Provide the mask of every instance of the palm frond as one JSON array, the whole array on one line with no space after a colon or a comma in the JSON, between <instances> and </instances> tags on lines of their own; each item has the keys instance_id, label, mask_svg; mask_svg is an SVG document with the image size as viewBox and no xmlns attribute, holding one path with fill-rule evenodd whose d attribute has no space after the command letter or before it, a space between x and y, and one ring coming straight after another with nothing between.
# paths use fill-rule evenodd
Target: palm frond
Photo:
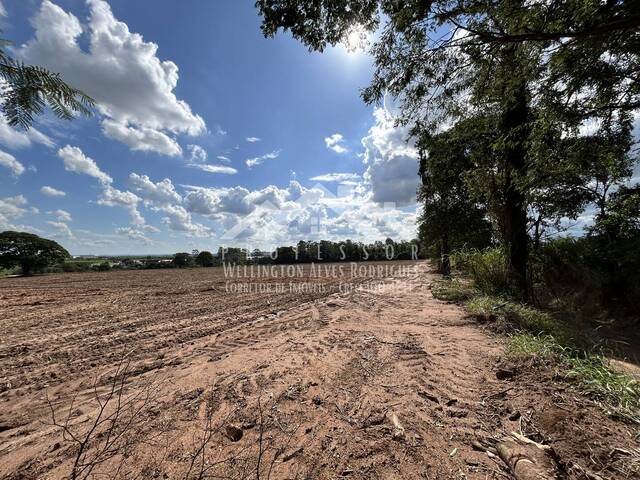
<instances>
[{"instance_id":1,"label":"palm frond","mask_svg":"<svg viewBox=\"0 0 640 480\"><path fill-rule=\"evenodd\" d=\"M92 115L92 109L95 105L95 100L80 90L69 85L63 81L60 75L40 66L26 65L11 58L1 47L11 43L0 39L0 79L4 81L4 87L1 93L2 103L0 110L6 118L9 125L27 129L32 125L35 116L42 114L47 104L57 117L66 120L74 119L76 114L87 116Z\"/></svg>"}]
</instances>

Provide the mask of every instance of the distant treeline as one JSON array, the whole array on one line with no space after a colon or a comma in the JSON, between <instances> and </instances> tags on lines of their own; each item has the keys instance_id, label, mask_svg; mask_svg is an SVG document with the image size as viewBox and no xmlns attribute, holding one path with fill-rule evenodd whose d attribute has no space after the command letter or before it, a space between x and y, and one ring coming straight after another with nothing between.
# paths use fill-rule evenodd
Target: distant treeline
<instances>
[{"instance_id":1,"label":"distant treeline","mask_svg":"<svg viewBox=\"0 0 640 480\"><path fill-rule=\"evenodd\" d=\"M216 253L205 251L179 252L173 255L153 256L116 257L70 258L62 263L49 266L41 271L50 273L73 272L106 271L124 269L159 269L221 266L223 263L241 265L293 264L297 263L346 262L401 260L415 260L425 258L426 250L419 245L417 240L397 242L388 237L385 241L377 241L372 243L354 242L350 240L336 242L324 240L318 241L299 241L295 246L282 246L270 251L256 249L252 250L236 247L219 247Z\"/></svg>"}]
</instances>

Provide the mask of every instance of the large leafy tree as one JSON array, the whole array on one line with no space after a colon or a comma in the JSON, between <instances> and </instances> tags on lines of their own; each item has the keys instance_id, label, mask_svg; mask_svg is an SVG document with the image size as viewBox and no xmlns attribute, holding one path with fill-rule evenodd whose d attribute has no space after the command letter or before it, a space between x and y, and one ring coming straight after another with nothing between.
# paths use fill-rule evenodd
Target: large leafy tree
<instances>
[{"instance_id":1,"label":"large leafy tree","mask_svg":"<svg viewBox=\"0 0 640 480\"><path fill-rule=\"evenodd\" d=\"M486 204L473 199L469 189L468 175L474 171L474 156L477 152L474 144L482 146L481 133L476 128L476 122L461 122L448 131L433 135L424 131L417 143L421 155L419 172L423 183L417 195L423 206L419 221L420 240L432 255L440 256L440 272L447 274L451 271L449 257L453 250L465 247L483 248L489 245L492 239L492 231Z\"/></svg>"},{"instance_id":2,"label":"large leafy tree","mask_svg":"<svg viewBox=\"0 0 640 480\"><path fill-rule=\"evenodd\" d=\"M5 40L0 40L0 77L4 83L1 96L1 110L10 125L28 129L31 125L36 115L42 114L47 104L55 115L62 119L68 120L73 119L75 114L89 116L94 105L94 100L83 92L70 86L62 80L59 74L50 71L40 66L26 65L12 58L3 48L11 44Z\"/></svg>"},{"instance_id":3,"label":"large leafy tree","mask_svg":"<svg viewBox=\"0 0 640 480\"><path fill-rule=\"evenodd\" d=\"M42 238L34 234L24 232L7 231L0 233L0 267L5 268L12 268L20 265L23 275L29 275L48 266L62 262L69 257L69 252L56 242L52 240Z\"/></svg>"},{"instance_id":4,"label":"large leafy tree","mask_svg":"<svg viewBox=\"0 0 640 480\"><path fill-rule=\"evenodd\" d=\"M179 268L185 268L191 266L194 262L193 258L189 253L185 252L180 252L175 254L172 261L175 266Z\"/></svg>"},{"instance_id":5,"label":"large leafy tree","mask_svg":"<svg viewBox=\"0 0 640 480\"><path fill-rule=\"evenodd\" d=\"M549 128L570 131L586 118L633 110L639 106L640 90L637 78L640 54L637 31L640 20L638 9L633 1L559 0L544 2L465 0L350 0L336 1L258 0L257 5L263 17L262 32L270 37L280 29L288 30L311 49L319 50L346 39L355 29L378 30L379 34L371 48L376 67L372 82L362 93L367 102L378 102L388 93L395 97L400 108L400 121L414 126L414 135L424 130L433 132L480 113L495 120L485 172L496 180L490 184L490 202L509 256L513 280L526 290L528 237L527 233L530 192L527 188L532 161L529 148L532 140Z\"/></svg>"},{"instance_id":6,"label":"large leafy tree","mask_svg":"<svg viewBox=\"0 0 640 480\"><path fill-rule=\"evenodd\" d=\"M207 251L202 251L197 254L195 259L195 263L201 267L213 267L215 263L215 258L211 252Z\"/></svg>"}]
</instances>

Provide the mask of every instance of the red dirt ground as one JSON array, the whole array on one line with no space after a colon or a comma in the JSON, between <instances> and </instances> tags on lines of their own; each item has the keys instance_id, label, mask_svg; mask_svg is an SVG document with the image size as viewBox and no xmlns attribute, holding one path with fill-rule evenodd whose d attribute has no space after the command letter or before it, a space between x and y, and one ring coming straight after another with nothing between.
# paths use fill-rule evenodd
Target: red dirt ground
<instances>
[{"instance_id":1,"label":"red dirt ground","mask_svg":"<svg viewBox=\"0 0 640 480\"><path fill-rule=\"evenodd\" d=\"M504 464L491 453L496 440L514 430L553 447L568 478L640 478L638 429L610 419L567 384L553 382L553 366L519 365L513 377L498 381L495 370L504 366L502 339L479 328L459 307L434 299L429 289L436 276L424 262L394 264L414 269L407 275L387 273L350 279L348 270L333 278L304 276L293 281L316 291L290 292L287 278L259 279L266 284L286 283L285 293L256 292L245 294L226 292L222 269L158 270L55 275L0 280L0 477L11 479L76 478L176 479L216 478L331 479L466 479L511 478ZM345 291L342 281L363 287Z\"/></svg>"}]
</instances>

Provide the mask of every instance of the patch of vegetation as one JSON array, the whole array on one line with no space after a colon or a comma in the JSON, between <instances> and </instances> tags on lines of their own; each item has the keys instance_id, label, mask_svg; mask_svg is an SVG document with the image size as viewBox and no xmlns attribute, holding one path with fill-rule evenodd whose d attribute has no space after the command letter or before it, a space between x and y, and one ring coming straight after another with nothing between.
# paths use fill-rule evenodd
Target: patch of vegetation
<instances>
[{"instance_id":1,"label":"patch of vegetation","mask_svg":"<svg viewBox=\"0 0 640 480\"><path fill-rule=\"evenodd\" d=\"M501 249L491 248L483 250L466 250L455 253L451 257L456 276L436 282L432 290L435 297L443 300L462 303L468 311L484 323L488 323L497 330L509 333L507 356L516 361L545 360L559 364L566 380L576 383L579 389L600 405L607 414L632 422L640 423L640 383L632 377L614 370L604 353L602 341L596 336L589 336L590 329L579 323L574 311L570 309L545 310L516 300L509 295L508 270Z\"/></svg>"},{"instance_id":2,"label":"patch of vegetation","mask_svg":"<svg viewBox=\"0 0 640 480\"><path fill-rule=\"evenodd\" d=\"M435 298L445 301L458 303L469 299L477 295L477 291L457 278L446 278L437 281L432 285L431 290L432 293Z\"/></svg>"},{"instance_id":3,"label":"patch of vegetation","mask_svg":"<svg viewBox=\"0 0 640 480\"><path fill-rule=\"evenodd\" d=\"M563 377L568 381L575 381L581 390L600 406L608 415L640 424L640 383L633 377L616 371L611 367L607 357L597 352L595 348L588 350L572 348L563 344L556 336L545 334L537 335L524 331L519 331L509 336L510 340L507 348L507 355L514 360L538 359L553 360L563 365L566 372Z\"/></svg>"},{"instance_id":4,"label":"patch of vegetation","mask_svg":"<svg viewBox=\"0 0 640 480\"><path fill-rule=\"evenodd\" d=\"M524 330L536 334L551 334L558 338L562 338L566 341L585 343L586 341L566 327L563 322L552 314L522 303L511 300L507 297L486 295L480 294L468 300L465 305L469 312L484 321L494 321L504 330Z\"/></svg>"},{"instance_id":5,"label":"patch of vegetation","mask_svg":"<svg viewBox=\"0 0 640 480\"><path fill-rule=\"evenodd\" d=\"M453 268L466 274L472 279L475 287L481 292L487 294L501 294L510 291L509 274L509 269L505 254L502 248L496 247L481 250L475 249L465 249L455 252L451 256L451 262Z\"/></svg>"}]
</instances>

